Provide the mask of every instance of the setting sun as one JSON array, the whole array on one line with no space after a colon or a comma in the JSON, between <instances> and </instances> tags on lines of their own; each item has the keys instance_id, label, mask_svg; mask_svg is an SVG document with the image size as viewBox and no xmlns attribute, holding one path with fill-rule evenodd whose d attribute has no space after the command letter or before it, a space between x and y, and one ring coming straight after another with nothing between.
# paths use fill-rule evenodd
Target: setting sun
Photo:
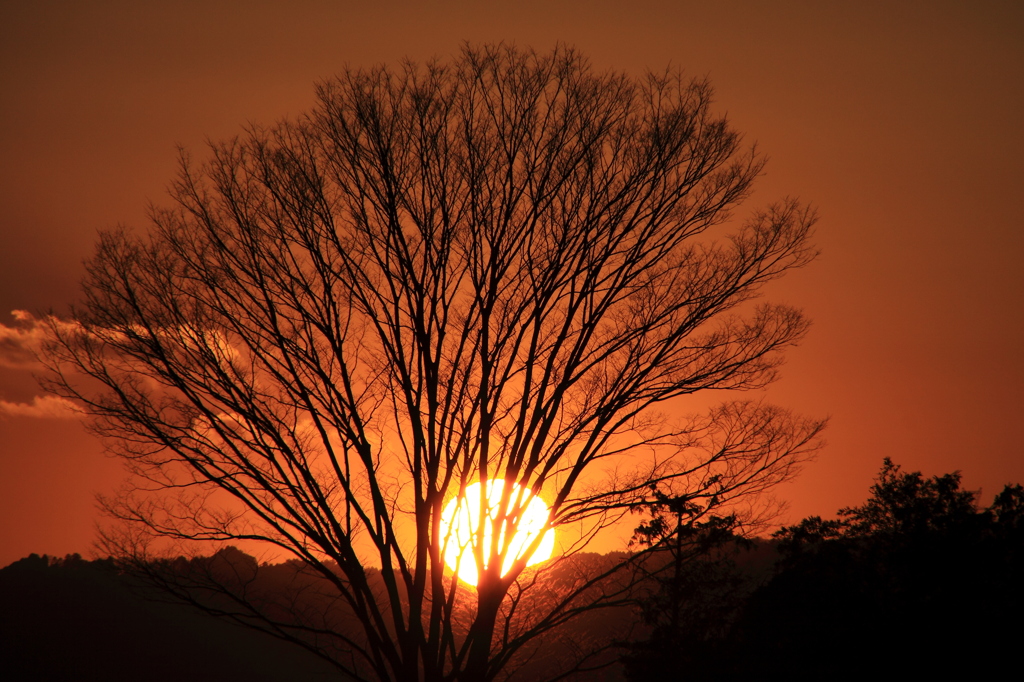
<instances>
[{"instance_id":1,"label":"setting sun","mask_svg":"<svg viewBox=\"0 0 1024 682\"><path fill-rule=\"evenodd\" d=\"M447 538L444 555L445 564L463 581L472 585L477 585L478 573L474 551L477 547L482 501L484 509L483 541L485 552L489 549L493 535L493 523L497 515L505 480L493 479L487 484L485 500L481 500L482 485L476 482L467 487L463 496L451 500L444 508L441 519L441 533L442 543ZM550 515L548 507L540 498L512 482L509 492L508 512L511 517L517 509L521 510L518 520L509 521L516 530L505 551L502 566L502 575L509 571L514 561L522 556L540 533L544 533L536 549L528 558L527 565L532 565L545 561L551 556L554 546L554 532L550 529L544 531ZM506 543L503 528L499 537L499 552ZM486 567L487 557L485 553L484 561Z\"/></svg>"}]
</instances>

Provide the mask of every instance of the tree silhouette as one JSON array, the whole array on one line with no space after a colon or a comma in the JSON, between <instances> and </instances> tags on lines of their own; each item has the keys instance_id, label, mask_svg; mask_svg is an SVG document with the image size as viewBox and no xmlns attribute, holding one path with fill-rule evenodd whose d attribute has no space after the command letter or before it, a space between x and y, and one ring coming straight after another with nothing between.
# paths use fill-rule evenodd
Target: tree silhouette
<instances>
[{"instance_id":1,"label":"tree silhouette","mask_svg":"<svg viewBox=\"0 0 1024 682\"><path fill-rule=\"evenodd\" d=\"M650 520L642 522L634 532L634 542L654 551L642 568L649 568L648 589L639 599L642 620L650 629L650 635L641 641L625 643L624 663L627 680L673 679L685 670L685 677L694 679L717 678L723 672L721 642L726 640L734 620L750 590L750 582L737 568L733 560L738 553L752 549L754 543L736 534L738 518L734 515L726 516L706 515L702 506L691 504L685 495L670 497L655 488L649 508Z\"/></svg>"},{"instance_id":2,"label":"tree silhouette","mask_svg":"<svg viewBox=\"0 0 1024 682\"><path fill-rule=\"evenodd\" d=\"M680 399L700 391L756 389L773 381L783 350L800 339L808 325L798 310L753 301L764 284L811 261L812 212L790 199L729 228L731 212L747 195L764 162L710 107L711 86L672 72L636 77L595 71L572 49L543 54L503 46L466 49L452 62L350 71L318 86L318 107L301 118L215 145L201 165L184 155L170 208L154 208L148 236L117 229L103 235L84 282L85 300L68 321L51 323L52 390L79 403L140 482L105 505L125 525L106 534L107 547L125 563L137 565L195 541L247 541L274 546L302 564L348 613L352 628L289 620L287 609L246 603L245 580L224 592L258 626L317 651L355 679L488 681L536 650L537 643L589 608L619 604L630 593L627 567L644 553L624 554L611 565L573 559L590 539L630 509L653 501L651 484L708 512L757 494L785 477L817 444L822 424L761 402L732 401L699 414ZM501 499L487 501L493 533L478 527L470 558L481 576L475 590L445 573L441 509L470 483L507 480ZM527 551L502 575L500 565L527 500L513 494L513 482L547 501L558 537L558 556L538 569L526 569ZM585 646L566 666L588 666Z\"/></svg>"},{"instance_id":3,"label":"tree silhouette","mask_svg":"<svg viewBox=\"0 0 1024 682\"><path fill-rule=\"evenodd\" d=\"M1016 645L1024 631L1017 616L1024 607L1024 593L1019 578L1024 567L1024 538L1019 521L1024 489L1020 485L1006 486L989 508L978 509L976 492L962 490L960 472L926 478L919 472L906 472L886 458L865 504L840 510L834 521L811 517L776 533L780 558L775 576L755 591L733 614L728 632L703 648L682 644L678 650L695 658L690 669L712 672L715 679L747 679L756 675L774 678L818 679L880 673L915 678L1004 670L1016 663Z\"/></svg>"}]
</instances>

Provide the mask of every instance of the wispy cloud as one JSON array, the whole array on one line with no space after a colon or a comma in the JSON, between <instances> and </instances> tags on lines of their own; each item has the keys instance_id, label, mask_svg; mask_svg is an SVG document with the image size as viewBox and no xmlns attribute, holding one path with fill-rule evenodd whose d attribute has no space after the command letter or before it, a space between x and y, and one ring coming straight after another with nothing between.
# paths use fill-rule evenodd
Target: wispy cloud
<instances>
[{"instance_id":1,"label":"wispy cloud","mask_svg":"<svg viewBox=\"0 0 1024 682\"><path fill-rule=\"evenodd\" d=\"M31 369L38 366L37 352L40 350L45 339L46 330L43 324L28 312L20 310L14 310L11 314L18 325L11 327L0 323L0 366L18 369Z\"/></svg>"},{"instance_id":2,"label":"wispy cloud","mask_svg":"<svg viewBox=\"0 0 1024 682\"><path fill-rule=\"evenodd\" d=\"M77 419L83 414L72 402L62 397L54 396L35 396L30 403L22 403L0 400L0 416L45 418L58 419Z\"/></svg>"},{"instance_id":3,"label":"wispy cloud","mask_svg":"<svg viewBox=\"0 0 1024 682\"><path fill-rule=\"evenodd\" d=\"M81 333L84 329L79 323L54 317L38 318L24 310L15 310L10 313L16 322L14 326L0 325L0 366L16 369L42 369L39 355L47 341L53 340L54 329L63 333ZM187 325L152 330L133 325L126 329L111 329L93 328L87 332L100 342L125 343L131 337L145 340L154 335L169 347L212 353L220 362L228 362L240 355L223 332Z\"/></svg>"}]
</instances>

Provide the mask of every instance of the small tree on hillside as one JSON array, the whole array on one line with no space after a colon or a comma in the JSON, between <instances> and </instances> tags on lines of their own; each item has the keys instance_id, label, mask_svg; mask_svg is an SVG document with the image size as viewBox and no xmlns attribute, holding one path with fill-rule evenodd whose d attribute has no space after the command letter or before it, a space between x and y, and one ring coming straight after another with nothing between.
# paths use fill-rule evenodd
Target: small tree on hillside
<instances>
[{"instance_id":1,"label":"small tree on hillside","mask_svg":"<svg viewBox=\"0 0 1024 682\"><path fill-rule=\"evenodd\" d=\"M787 200L732 226L732 210L746 197L764 162L711 107L711 87L675 73L639 77L596 72L572 49L542 55L510 47L468 48L452 62L350 71L319 86L317 108L299 119L212 146L209 159L198 165L184 157L170 208L154 210L148 236L120 230L103 234L84 283L85 299L71 323L52 324L53 390L80 402L141 483L107 506L128 528L107 539L125 561L151 559L150 538L260 542L281 549L318 578L358 625L353 631L295 623L270 608L252 615L271 632L313 647L355 679L489 681L582 610L619 602L628 584L599 580L617 567L573 574L573 554L628 509L651 502L651 483L708 511L758 493L790 475L794 465L816 447L821 424L760 402L728 402L695 416L682 398L701 391L759 389L774 380L784 350L802 338L808 323L794 308L753 302L763 285L811 261L812 211ZM480 523L462 558L480 574L475 589L452 578L443 558L455 537L441 521L445 505L472 484L505 481L494 499L480 498ZM545 535L535 532L521 552L503 563L531 493L545 500L559 542L555 558L537 570L526 566Z\"/></svg>"}]
</instances>

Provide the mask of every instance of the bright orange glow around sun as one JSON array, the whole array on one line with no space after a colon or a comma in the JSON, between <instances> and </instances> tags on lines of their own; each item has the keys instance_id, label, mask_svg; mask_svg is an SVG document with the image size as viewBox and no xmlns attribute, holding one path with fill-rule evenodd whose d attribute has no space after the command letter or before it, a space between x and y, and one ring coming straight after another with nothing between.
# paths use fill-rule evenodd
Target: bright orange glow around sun
<instances>
[{"instance_id":1,"label":"bright orange glow around sun","mask_svg":"<svg viewBox=\"0 0 1024 682\"><path fill-rule=\"evenodd\" d=\"M445 563L462 581L475 586L479 578L475 556L481 512L481 483L474 483L467 487L463 496L451 500L444 508L441 519L441 542L447 538L444 556ZM521 556L540 533L544 533L536 549L528 558L527 565L534 565L549 559L554 547L554 533L553 529L544 530L551 513L541 498L513 483L511 487L508 507L510 515L516 508L522 510L518 522L513 521L514 533L502 561L502 575L507 574L515 560ZM498 513L501 497L506 481L493 478L487 485L483 539L485 567L493 536L493 522ZM506 541L503 528L497 544L500 552Z\"/></svg>"}]
</instances>

